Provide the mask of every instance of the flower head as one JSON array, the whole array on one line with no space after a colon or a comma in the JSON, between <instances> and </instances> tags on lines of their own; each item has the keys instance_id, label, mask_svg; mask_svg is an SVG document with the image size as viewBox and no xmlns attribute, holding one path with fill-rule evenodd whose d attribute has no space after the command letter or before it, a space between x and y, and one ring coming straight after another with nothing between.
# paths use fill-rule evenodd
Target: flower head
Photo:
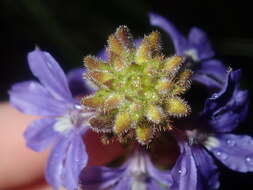
<instances>
[{"instance_id":1,"label":"flower head","mask_svg":"<svg viewBox=\"0 0 253 190\"><path fill-rule=\"evenodd\" d=\"M73 98L69 87L67 79L63 71L51 55L36 48L34 51L28 54L28 63L33 75L39 79L40 83L36 81L29 81L18 83L12 86L11 90L9 91L11 104L23 113L41 116L43 116L43 118L34 121L26 130L24 134L27 146L36 151L41 151L53 143L53 149L49 158L46 170L46 178L48 183L52 185L54 189L58 189L63 186L70 190L76 189L80 172L86 165L88 157L83 143L82 136L87 130L88 125L87 120L92 113L87 111L85 112L77 100Z\"/></svg>"},{"instance_id":2,"label":"flower head","mask_svg":"<svg viewBox=\"0 0 253 190\"><path fill-rule=\"evenodd\" d=\"M139 143L144 144L148 144L158 130L168 130L171 117L181 117L189 114L190 108L186 102L180 97L190 86L190 80L192 73L183 63L183 58L179 56L174 56L166 58L160 53L159 32L153 32L144 38L138 47L135 47L128 29L124 26L120 26L116 32L109 37L107 50L108 56L108 61L103 61L91 56L84 57L84 63L88 70L85 77L97 85L99 89L95 94L82 99L82 104L87 107L94 109L98 114L89 120L89 122L93 129L99 132L105 132L112 133L121 141L127 138L135 136Z\"/></svg>"}]
</instances>

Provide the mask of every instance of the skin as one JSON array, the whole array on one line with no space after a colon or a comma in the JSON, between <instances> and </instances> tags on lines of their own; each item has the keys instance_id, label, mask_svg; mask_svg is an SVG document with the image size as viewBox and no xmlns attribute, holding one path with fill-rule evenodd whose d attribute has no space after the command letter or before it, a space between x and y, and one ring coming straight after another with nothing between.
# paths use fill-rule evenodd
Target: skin
<instances>
[{"instance_id":1,"label":"skin","mask_svg":"<svg viewBox=\"0 0 253 190\"><path fill-rule=\"evenodd\" d=\"M6 103L0 103L0 176L0 189L9 190L49 190L51 189L46 183L43 177L44 175L44 170L50 150L50 148L43 152L35 152L26 147L24 138L23 137L23 133L25 129L32 121L39 117L25 115L19 112L8 104ZM99 137L93 132L89 131L84 138L89 158L88 166L103 165L113 160L123 153L123 149L120 144L116 143L108 145L104 145L99 141Z\"/></svg>"}]
</instances>

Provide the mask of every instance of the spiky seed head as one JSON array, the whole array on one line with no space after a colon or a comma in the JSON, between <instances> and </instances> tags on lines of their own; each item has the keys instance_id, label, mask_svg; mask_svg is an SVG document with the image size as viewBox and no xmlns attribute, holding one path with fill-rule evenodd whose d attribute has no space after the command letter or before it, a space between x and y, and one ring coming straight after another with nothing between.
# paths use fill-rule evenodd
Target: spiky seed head
<instances>
[{"instance_id":1,"label":"spiky seed head","mask_svg":"<svg viewBox=\"0 0 253 190\"><path fill-rule=\"evenodd\" d=\"M104 61L100 60L93 56L86 56L83 60L84 63L87 68L91 70L106 70L107 66L108 67L105 63Z\"/></svg>"},{"instance_id":2,"label":"spiky seed head","mask_svg":"<svg viewBox=\"0 0 253 190\"><path fill-rule=\"evenodd\" d=\"M122 55L124 52L124 47L120 41L114 34L113 34L109 36L108 43L109 47L108 45L109 51L110 51L116 54L117 55Z\"/></svg>"},{"instance_id":3,"label":"spiky seed head","mask_svg":"<svg viewBox=\"0 0 253 190\"><path fill-rule=\"evenodd\" d=\"M93 108L97 108L95 109L101 108L102 108L102 107L104 100L105 97L103 96L98 95L100 94L94 94L96 95L92 95L82 98L81 100L81 104L82 104L88 107Z\"/></svg>"},{"instance_id":4,"label":"spiky seed head","mask_svg":"<svg viewBox=\"0 0 253 190\"><path fill-rule=\"evenodd\" d=\"M119 40L126 50L130 50L134 48L133 44L133 40L132 36L129 31L129 29L125 26L119 26L116 31L115 34L118 40Z\"/></svg>"},{"instance_id":5,"label":"spiky seed head","mask_svg":"<svg viewBox=\"0 0 253 190\"><path fill-rule=\"evenodd\" d=\"M122 57L115 57L112 62L112 65L115 70L119 71L125 68L126 67L125 63L123 59L120 58Z\"/></svg>"},{"instance_id":6,"label":"spiky seed head","mask_svg":"<svg viewBox=\"0 0 253 190\"><path fill-rule=\"evenodd\" d=\"M177 73L181 67L183 62L183 57L179 56L174 56L167 58L165 62L164 63L164 67L163 71L165 72L170 76L174 76L176 73L177 75Z\"/></svg>"},{"instance_id":7,"label":"spiky seed head","mask_svg":"<svg viewBox=\"0 0 253 190\"><path fill-rule=\"evenodd\" d=\"M141 64L146 62L151 59L151 56L152 52L151 52L147 37L145 36L139 47L136 52L136 63L140 65Z\"/></svg>"},{"instance_id":8,"label":"spiky seed head","mask_svg":"<svg viewBox=\"0 0 253 190\"><path fill-rule=\"evenodd\" d=\"M178 79L177 84L181 87L183 87L187 89L190 88L191 82L191 80L190 80L193 74L193 72L189 69L185 69L185 70L181 72L178 76Z\"/></svg>"},{"instance_id":9,"label":"spiky seed head","mask_svg":"<svg viewBox=\"0 0 253 190\"><path fill-rule=\"evenodd\" d=\"M169 115L177 117L181 117L185 116L190 113L190 108L188 104L182 99L178 97L170 97L169 99L168 97L165 103L165 109Z\"/></svg>"},{"instance_id":10,"label":"spiky seed head","mask_svg":"<svg viewBox=\"0 0 253 190\"><path fill-rule=\"evenodd\" d=\"M119 94L110 94L109 97L108 97L105 99L103 107L104 111L104 112L108 112L114 109L115 109L120 106L120 104L124 101L124 97L123 97Z\"/></svg>"},{"instance_id":11,"label":"spiky seed head","mask_svg":"<svg viewBox=\"0 0 253 190\"><path fill-rule=\"evenodd\" d=\"M163 119L164 115L163 111L161 107L156 105L150 105L147 107L146 114L147 119L157 124L159 124Z\"/></svg>"},{"instance_id":12,"label":"spiky seed head","mask_svg":"<svg viewBox=\"0 0 253 190\"><path fill-rule=\"evenodd\" d=\"M157 80L157 84L156 84L155 88L158 92L160 94L165 94L169 92L169 89L170 91L173 84L168 78L162 78L159 80Z\"/></svg>"},{"instance_id":13,"label":"spiky seed head","mask_svg":"<svg viewBox=\"0 0 253 190\"><path fill-rule=\"evenodd\" d=\"M109 118L103 115L98 115L95 117L93 117L89 119L89 122L91 126L91 129L96 132L101 133L99 132L104 133L111 133L112 131L112 119Z\"/></svg>"},{"instance_id":14,"label":"spiky seed head","mask_svg":"<svg viewBox=\"0 0 253 190\"><path fill-rule=\"evenodd\" d=\"M111 87L111 82L113 79L114 78L112 74L108 72L104 71L91 71L87 73L86 74L87 78L99 86L102 86Z\"/></svg>"},{"instance_id":15,"label":"spiky seed head","mask_svg":"<svg viewBox=\"0 0 253 190\"><path fill-rule=\"evenodd\" d=\"M131 126L132 122L131 121L130 114L127 112L121 112L117 114L115 118L115 122L114 125L113 130L115 134L120 134L124 132L128 132L126 131L129 130Z\"/></svg>"},{"instance_id":16,"label":"spiky seed head","mask_svg":"<svg viewBox=\"0 0 253 190\"><path fill-rule=\"evenodd\" d=\"M139 143L143 145L148 144L152 139L154 135L154 132L152 127L147 123L141 123L140 125L136 127L135 131L136 135L136 138Z\"/></svg>"},{"instance_id":17,"label":"spiky seed head","mask_svg":"<svg viewBox=\"0 0 253 190\"><path fill-rule=\"evenodd\" d=\"M94 109L98 115L90 120L91 127L96 131L101 132L110 132L121 142L125 142L135 137L138 143L147 145L156 136L157 132L172 129L170 120L174 117L182 117L188 115L190 111L190 106L179 96L186 92L190 85L192 71L186 68L183 62L183 58L179 56L166 57L161 53L160 36L158 32L153 32L149 35L145 36L140 45L136 48L133 42L131 34L126 26L120 26L115 33L109 36L107 49L108 57L108 61L103 61L91 56L84 57L84 63L88 70L84 77L90 80L98 86L98 90L94 95L83 98L81 102L85 106Z\"/></svg>"}]
</instances>

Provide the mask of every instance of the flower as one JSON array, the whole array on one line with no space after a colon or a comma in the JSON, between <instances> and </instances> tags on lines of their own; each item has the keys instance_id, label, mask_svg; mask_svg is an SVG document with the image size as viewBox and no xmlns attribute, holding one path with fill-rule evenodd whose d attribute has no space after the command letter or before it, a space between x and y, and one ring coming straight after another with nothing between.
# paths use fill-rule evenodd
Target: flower
<instances>
[{"instance_id":1,"label":"flower","mask_svg":"<svg viewBox=\"0 0 253 190\"><path fill-rule=\"evenodd\" d=\"M24 134L27 146L36 151L41 151L53 143L53 148L49 158L46 170L46 180L57 190L62 186L69 190L83 189L98 190L108 189L115 190L125 189L130 190L188 190L217 189L219 185L219 173L213 156L231 169L242 172L253 171L253 139L246 135L238 135L230 134L246 117L248 110L248 92L240 88L239 83L241 71L228 70L219 60L214 59L214 52L205 33L197 28L192 28L188 38L184 37L171 23L161 16L151 13L150 18L151 24L162 28L171 36L175 49L176 56L166 57L161 53L160 36L158 32L153 32L140 40L134 41L127 27L122 25L109 38L106 50L99 53L99 58L92 56L85 56L84 63L87 71L80 69L74 70L66 76L58 64L50 54L37 48L28 55L28 63L33 74L38 78L39 82L29 81L13 85L10 91L10 101L16 108L25 113L44 117L33 122L27 129ZM102 142L106 143L116 139L125 144L126 150L134 150L133 154L129 154L125 163L117 168L112 168L101 166L86 168L88 157L82 137L89 128L101 134ZM194 81L198 82L206 86L211 96L206 100L203 110L191 126L191 118L187 119L188 128L178 126L172 126L172 119L188 116L191 109L187 102L182 97L190 87L192 76ZM167 170L160 170L154 165L149 156L157 159L157 163ZM159 156L170 153L170 157L165 160ZM85 95L80 101L73 97ZM159 138L156 142L152 141L154 137ZM165 144L167 152L162 150ZM87 80L81 81L82 75ZM143 146L150 148L148 152ZM134 143L134 138L139 143Z\"/></svg>"},{"instance_id":2,"label":"flower","mask_svg":"<svg viewBox=\"0 0 253 190\"><path fill-rule=\"evenodd\" d=\"M226 83L219 93L215 94L206 101L203 113L201 115L201 123L198 123L198 127L192 130L185 131L188 143L183 139L177 138L181 149L181 153L172 171L172 176L178 176L178 172L179 170L184 171L186 178L189 179L189 183L185 179L183 183L191 184L194 188L191 189L217 189L219 185L217 167L214 162L213 158L208 154L211 153L226 166L233 170L241 172L246 172L253 171L253 139L246 135L236 135L228 133L234 129L245 119L248 109L248 92L245 90L241 90L239 86L239 82L241 71L237 70L238 71L230 71L227 76ZM189 189L185 186L181 186L180 190ZM203 122L207 123L209 127L203 126ZM180 181L178 177L176 181Z\"/></svg>"},{"instance_id":3,"label":"flower","mask_svg":"<svg viewBox=\"0 0 253 190\"><path fill-rule=\"evenodd\" d=\"M178 143L180 147L180 155L171 171L171 174L174 182L175 182L171 188L173 190L189 190L187 189L196 190L203 190L203 189L207 190L216 189L219 187L219 183L218 179L219 175L217 166L215 164L213 159L201 144L190 145L187 141L178 138Z\"/></svg>"},{"instance_id":4,"label":"flower","mask_svg":"<svg viewBox=\"0 0 253 190\"><path fill-rule=\"evenodd\" d=\"M171 38L174 46L176 55L185 56L189 62L193 62L194 72L193 80L198 82L212 89L218 89L222 87L224 83L226 74L226 67L218 60L213 58L214 56L214 52L209 41L205 32L200 29L196 27L191 28L187 39L181 32L180 33L177 29L170 21L163 17L159 15L154 13L149 14L150 23L151 25L159 27L165 31Z\"/></svg>"},{"instance_id":5,"label":"flower","mask_svg":"<svg viewBox=\"0 0 253 190\"><path fill-rule=\"evenodd\" d=\"M28 54L28 63L33 75L39 79L40 83L36 81L28 81L14 84L9 92L10 96L10 103L19 110L24 113L34 115L43 116L43 118L36 120L28 127L24 133L27 146L36 151L42 151L51 144L53 144L53 148L48 160L46 171L46 180L52 185L54 189L58 189L63 186L70 190L76 189L78 184L79 175L82 169L86 166L88 158L82 138L83 135L87 130L88 123L86 122L92 113L88 111L84 112L82 107L77 100L73 98L65 74L56 61L49 53L41 51L38 47L36 49Z\"/></svg>"},{"instance_id":6,"label":"flower","mask_svg":"<svg viewBox=\"0 0 253 190\"><path fill-rule=\"evenodd\" d=\"M100 132L111 133L117 137L120 141L126 141L125 135L129 139L135 136L138 142L145 145L149 143L159 129L167 130L170 123L170 118L187 116L190 112L190 107L180 96L185 93L190 86L190 80L192 75L192 71L184 66L183 59L179 56L174 56L166 58L160 53L159 33L153 31L150 35L145 36L138 48L135 47L127 27L121 25L115 33L109 36L107 52L108 52L108 62L98 59L92 56L88 56L84 58L84 63L88 70L84 76L99 87L95 94L82 99L82 104L97 111L97 115L88 121L94 130Z\"/></svg>"},{"instance_id":7,"label":"flower","mask_svg":"<svg viewBox=\"0 0 253 190\"><path fill-rule=\"evenodd\" d=\"M81 182L83 189L96 190L108 189L109 190L148 190L164 190L171 186L173 182L170 175L170 171L162 170L164 171L158 169L154 166L146 152L140 150L136 150L128 159L124 165L119 168L97 167L93 167L85 169L81 178Z\"/></svg>"}]
</instances>

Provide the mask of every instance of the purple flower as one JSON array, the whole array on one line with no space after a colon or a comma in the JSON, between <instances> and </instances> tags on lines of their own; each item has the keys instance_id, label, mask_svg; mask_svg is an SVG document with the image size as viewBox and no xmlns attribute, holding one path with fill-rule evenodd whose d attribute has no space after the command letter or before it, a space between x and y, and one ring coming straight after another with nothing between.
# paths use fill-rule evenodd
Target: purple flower
<instances>
[{"instance_id":1,"label":"purple flower","mask_svg":"<svg viewBox=\"0 0 253 190\"><path fill-rule=\"evenodd\" d=\"M202 116L204 118L208 118L207 121L210 126L212 130L221 133L229 132L236 128L246 117L248 112L249 102L248 91L240 89L239 82L241 75L241 70L237 70L235 71L231 71L227 74L227 78L226 82L224 86L219 93L213 94L211 98L207 99Z\"/></svg>"},{"instance_id":2,"label":"purple flower","mask_svg":"<svg viewBox=\"0 0 253 190\"><path fill-rule=\"evenodd\" d=\"M162 190L168 189L173 183L169 171L162 171L156 168L151 161L148 155L144 151L136 150L130 157L124 165L119 168L98 167L94 167L84 170L83 175L81 179L81 183L84 189L95 190L109 189L112 190Z\"/></svg>"},{"instance_id":3,"label":"purple flower","mask_svg":"<svg viewBox=\"0 0 253 190\"><path fill-rule=\"evenodd\" d=\"M59 189L62 185L69 190L73 190L76 189L79 181L79 175L82 169L86 166L88 158L83 141L82 136L88 129L86 120L93 113L87 112L83 112L78 100L73 98L68 84L68 81L63 71L53 57L48 53L37 48L28 54L28 63L33 75L37 77L39 81L29 81L18 83L12 86L11 90L9 91L11 104L23 113L41 116L44 118L36 120L28 127L24 133L27 146L36 151L42 151L51 144L53 144L53 148L49 158L46 170L46 178L49 184L53 186L54 189Z\"/></svg>"},{"instance_id":4,"label":"purple flower","mask_svg":"<svg viewBox=\"0 0 253 190\"><path fill-rule=\"evenodd\" d=\"M205 149L199 144L191 145L187 142L183 140L178 140L180 148L180 155L178 159L171 172L172 177L174 182L175 182L171 188L173 190L207 190L216 189L219 187L219 183L218 179L219 175L218 171L213 159Z\"/></svg>"},{"instance_id":5,"label":"purple flower","mask_svg":"<svg viewBox=\"0 0 253 190\"><path fill-rule=\"evenodd\" d=\"M181 149L181 153L172 171L172 175L175 181L180 181L182 178L178 171L184 171L185 177L188 180L182 180L184 184L179 184L179 190L188 189L185 183L191 184L192 189L217 189L219 185L217 168L212 157L208 154L207 150L212 153L214 157L215 157L228 167L233 170L241 172L246 172L253 171L253 140L251 137L244 135L234 135L229 133L234 129L245 119L248 109L248 92L239 88L239 81L241 72L238 70L233 72L231 71L227 76L226 83L219 93L215 94L206 101L204 110L201 117L201 122L206 122L210 127L203 126L200 122L198 128L192 130L186 131L186 134L188 142L183 139L177 138Z\"/></svg>"},{"instance_id":6,"label":"purple flower","mask_svg":"<svg viewBox=\"0 0 253 190\"><path fill-rule=\"evenodd\" d=\"M170 21L163 17L157 14L151 13L149 15L151 25L156 26L164 30L171 38L175 49L175 53L178 55L185 56L187 60L190 60L190 62L199 63L201 64L195 64L191 66L195 67L195 73L192 79L212 89L216 89L222 87L225 80L226 72L226 68L219 60L213 59L214 53L210 43L207 36L205 32L200 29L196 27L192 27L187 38L180 32L177 29Z\"/></svg>"}]
</instances>

